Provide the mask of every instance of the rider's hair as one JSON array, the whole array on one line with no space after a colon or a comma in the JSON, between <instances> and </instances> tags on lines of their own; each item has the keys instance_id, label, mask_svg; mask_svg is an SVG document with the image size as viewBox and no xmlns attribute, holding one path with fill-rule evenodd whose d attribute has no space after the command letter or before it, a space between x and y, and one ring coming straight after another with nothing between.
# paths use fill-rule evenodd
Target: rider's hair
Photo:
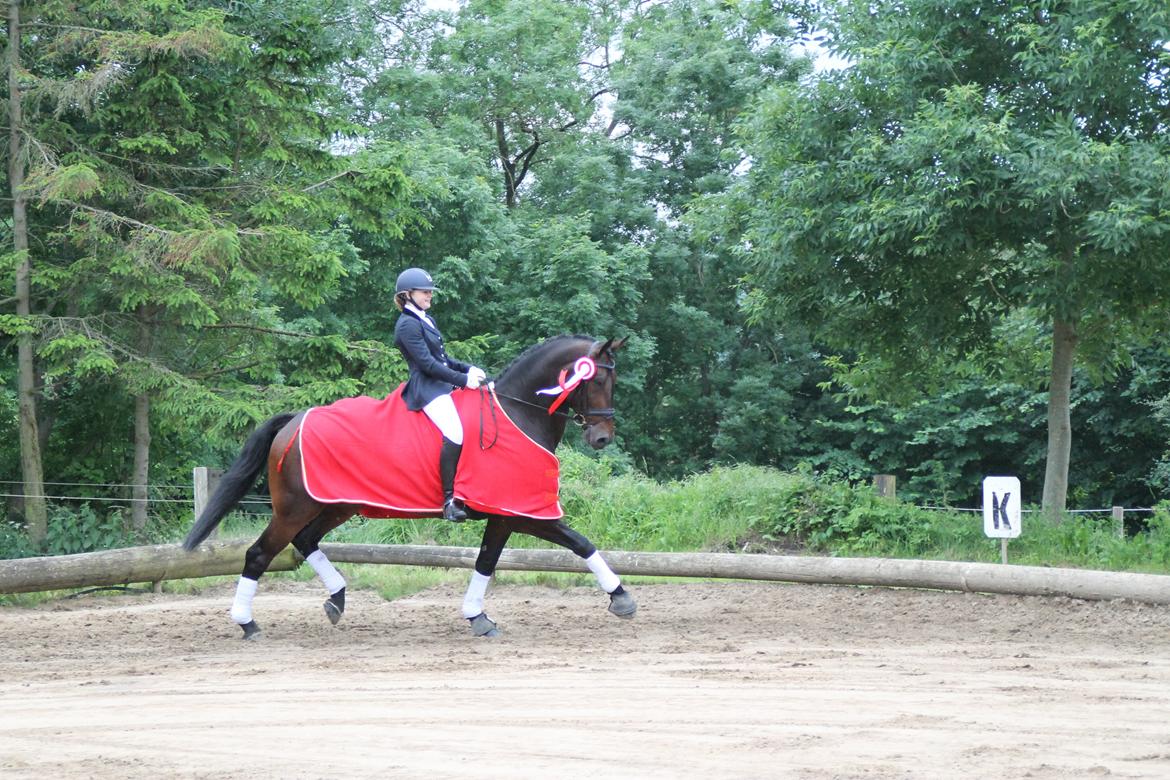
<instances>
[{"instance_id":1,"label":"rider's hair","mask_svg":"<svg viewBox=\"0 0 1170 780\"><path fill-rule=\"evenodd\" d=\"M409 291L401 291L403 292L396 293L394 297L394 304L400 312L404 311L405 303L409 295Z\"/></svg>"}]
</instances>

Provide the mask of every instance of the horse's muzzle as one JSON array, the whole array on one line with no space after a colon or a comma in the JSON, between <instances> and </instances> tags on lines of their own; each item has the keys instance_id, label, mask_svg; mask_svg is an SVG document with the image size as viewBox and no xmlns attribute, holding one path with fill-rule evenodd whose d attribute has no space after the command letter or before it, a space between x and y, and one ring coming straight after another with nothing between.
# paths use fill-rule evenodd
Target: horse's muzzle
<instances>
[{"instance_id":1,"label":"horse's muzzle","mask_svg":"<svg viewBox=\"0 0 1170 780\"><path fill-rule=\"evenodd\" d=\"M611 441L613 437L603 434L596 437L589 437L589 444L595 449L600 450L607 446Z\"/></svg>"},{"instance_id":2,"label":"horse's muzzle","mask_svg":"<svg viewBox=\"0 0 1170 780\"><path fill-rule=\"evenodd\" d=\"M602 449L611 443L614 438L614 428L611 420L599 423L587 425L584 431L584 437L587 444L596 450Z\"/></svg>"}]
</instances>

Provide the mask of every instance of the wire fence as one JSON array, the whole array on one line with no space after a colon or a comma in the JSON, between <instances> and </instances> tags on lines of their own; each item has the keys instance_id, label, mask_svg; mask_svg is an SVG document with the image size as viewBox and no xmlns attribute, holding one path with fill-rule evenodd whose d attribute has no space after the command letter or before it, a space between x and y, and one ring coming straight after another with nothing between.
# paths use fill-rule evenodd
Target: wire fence
<instances>
[{"instance_id":1,"label":"wire fence","mask_svg":"<svg viewBox=\"0 0 1170 780\"><path fill-rule=\"evenodd\" d=\"M46 492L38 497L49 501L72 502L94 502L112 504L132 504L138 502L150 504L183 504L194 505L195 495L195 485L112 483L44 481ZM0 498L25 500L34 496L21 490L23 482L19 480L0 480ZM259 494L244 495L239 504L266 507L271 507L271 497ZM136 498L129 493L145 487L147 498Z\"/></svg>"},{"instance_id":2,"label":"wire fence","mask_svg":"<svg viewBox=\"0 0 1170 780\"><path fill-rule=\"evenodd\" d=\"M143 487L148 490L148 498L141 499L126 495L74 495L63 493L45 493L42 497L48 500L71 501L90 501L114 503L132 503L138 501L157 503L194 504L195 485L155 484L138 485L126 483L55 482L45 481L43 485L56 488L81 488L71 493L90 491L100 492L127 491ZM963 513L983 513L983 507L962 507L924 504L915 506L921 510ZM271 497L259 494L250 494L243 497L239 503L249 505L271 507ZM1114 507L1065 510L1065 514L1097 514L1110 515L1115 511ZM11 492L0 492L0 498L26 499L31 496L10 487ZM1125 513L1152 513L1157 510L1152 507L1121 507ZM17 480L0 480L0 488L7 486L21 486L24 482ZM1041 509L1025 508L1020 510L1023 514L1042 513Z\"/></svg>"}]
</instances>

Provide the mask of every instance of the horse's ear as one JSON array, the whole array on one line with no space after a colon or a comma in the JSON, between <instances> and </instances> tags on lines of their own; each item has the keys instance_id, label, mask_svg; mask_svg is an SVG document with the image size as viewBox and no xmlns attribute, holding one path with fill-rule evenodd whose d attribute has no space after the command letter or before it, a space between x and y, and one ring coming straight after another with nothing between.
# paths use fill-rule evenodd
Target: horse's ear
<instances>
[{"instance_id":1,"label":"horse's ear","mask_svg":"<svg viewBox=\"0 0 1170 780\"><path fill-rule=\"evenodd\" d=\"M595 359L605 354L610 349L613 342L612 338L599 345L598 347L599 342L595 342L593 350L591 348L589 355Z\"/></svg>"},{"instance_id":2,"label":"horse's ear","mask_svg":"<svg viewBox=\"0 0 1170 780\"><path fill-rule=\"evenodd\" d=\"M609 347L610 351L616 351L623 347L627 340L627 337L622 337L622 338L614 340L611 339L611 342Z\"/></svg>"}]
</instances>

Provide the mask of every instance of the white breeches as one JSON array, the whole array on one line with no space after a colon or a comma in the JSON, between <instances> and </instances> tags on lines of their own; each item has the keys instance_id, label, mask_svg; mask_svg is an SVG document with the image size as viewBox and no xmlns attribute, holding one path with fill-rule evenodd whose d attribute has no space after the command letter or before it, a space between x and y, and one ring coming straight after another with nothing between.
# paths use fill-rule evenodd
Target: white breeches
<instances>
[{"instance_id":1,"label":"white breeches","mask_svg":"<svg viewBox=\"0 0 1170 780\"><path fill-rule=\"evenodd\" d=\"M445 394L437 397L421 409L436 426L444 437L454 443L461 445L463 441L463 427L450 394Z\"/></svg>"}]
</instances>

